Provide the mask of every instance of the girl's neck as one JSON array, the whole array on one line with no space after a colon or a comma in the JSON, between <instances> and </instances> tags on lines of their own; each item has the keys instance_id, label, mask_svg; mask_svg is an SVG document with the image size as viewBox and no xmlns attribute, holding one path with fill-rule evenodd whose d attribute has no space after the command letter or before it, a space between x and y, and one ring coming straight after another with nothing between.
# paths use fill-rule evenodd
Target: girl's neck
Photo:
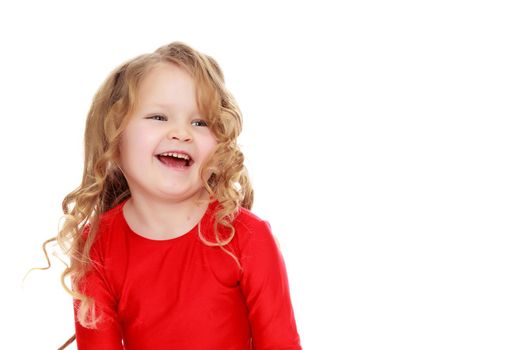
<instances>
[{"instance_id":1,"label":"girl's neck","mask_svg":"<svg viewBox=\"0 0 525 350\"><path fill-rule=\"evenodd\" d=\"M160 240L175 238L181 236L190 231L193 227L197 225L206 212L210 201L205 190L204 194L196 198L191 198L180 202L160 201L138 195L132 195L123 208L123 214L128 224L133 231L143 236L151 239Z\"/></svg>"}]
</instances>

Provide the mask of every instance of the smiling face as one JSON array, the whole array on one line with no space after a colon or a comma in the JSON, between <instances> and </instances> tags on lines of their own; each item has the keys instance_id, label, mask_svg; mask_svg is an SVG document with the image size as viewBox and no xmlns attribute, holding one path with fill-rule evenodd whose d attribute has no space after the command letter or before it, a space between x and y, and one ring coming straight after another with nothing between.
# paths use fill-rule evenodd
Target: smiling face
<instances>
[{"instance_id":1,"label":"smiling face","mask_svg":"<svg viewBox=\"0 0 525 350\"><path fill-rule=\"evenodd\" d=\"M140 195L144 198L181 201L193 198L199 198L205 191L200 176L200 168L212 152L217 144L215 137L207 125L205 117L199 114L196 98L195 82L186 71L171 63L160 63L147 74L138 89L137 106L129 116L129 121L123 133L119 147L120 153L120 166L127 180L132 196Z\"/></svg>"}]
</instances>

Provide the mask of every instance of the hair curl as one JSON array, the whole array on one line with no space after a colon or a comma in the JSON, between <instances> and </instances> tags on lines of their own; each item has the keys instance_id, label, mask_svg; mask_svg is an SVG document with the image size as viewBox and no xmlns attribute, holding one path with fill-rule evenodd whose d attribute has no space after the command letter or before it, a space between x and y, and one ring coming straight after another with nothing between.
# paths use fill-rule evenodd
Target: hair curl
<instances>
[{"instance_id":1,"label":"hair curl","mask_svg":"<svg viewBox=\"0 0 525 350\"><path fill-rule=\"evenodd\" d=\"M74 298L79 300L78 320L81 325L88 328L97 328L97 320L93 299L82 293L80 286L83 277L92 267L93 262L90 258L90 251L98 230L100 215L131 196L128 184L118 164L119 156L119 143L130 113L137 106L137 93L140 84L151 69L162 63L173 63L188 72L195 82L198 108L207 118L208 124L217 141L217 146L201 169L200 176L207 193L221 204L214 218L215 243L198 234L203 243L210 246L218 246L231 256L240 265L235 255L224 247L233 239L235 232L232 221L241 206L250 210L253 202L253 191L244 162L244 157L236 141L242 129L242 115L234 98L225 87L223 74L217 62L211 57L201 53L181 42L174 42L159 48L152 53L141 55L126 62L111 72L94 96L86 121L84 140L84 170L80 186L65 196L62 205L64 220L57 236L45 241L43 247L49 264L45 246L54 240L71 260L61 276L62 287ZM229 229L231 234L225 239L219 237L219 224ZM71 289L66 285L65 280L69 275L71 279ZM60 349L64 348L75 339L74 335ZM208 179L204 174L212 174Z\"/></svg>"}]
</instances>

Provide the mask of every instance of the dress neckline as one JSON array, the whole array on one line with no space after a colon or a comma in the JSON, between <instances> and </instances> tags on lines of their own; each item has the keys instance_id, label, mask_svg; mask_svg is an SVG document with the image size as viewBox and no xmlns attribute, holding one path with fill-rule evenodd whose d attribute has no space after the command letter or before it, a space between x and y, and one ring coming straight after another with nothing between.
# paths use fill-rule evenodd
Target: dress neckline
<instances>
[{"instance_id":1,"label":"dress neckline","mask_svg":"<svg viewBox=\"0 0 525 350\"><path fill-rule=\"evenodd\" d=\"M118 205L118 214L119 218L122 222L126 230L130 236L146 242L151 242L155 244L164 244L177 242L181 242L192 237L197 237L198 228L199 224L203 225L208 222L212 211L217 206L218 202L215 200L210 201L204 214L202 217L190 230L183 234L175 237L164 239L153 239L145 236L133 230L128 223L124 215L123 208L125 204L130 198L130 196L124 200Z\"/></svg>"}]
</instances>

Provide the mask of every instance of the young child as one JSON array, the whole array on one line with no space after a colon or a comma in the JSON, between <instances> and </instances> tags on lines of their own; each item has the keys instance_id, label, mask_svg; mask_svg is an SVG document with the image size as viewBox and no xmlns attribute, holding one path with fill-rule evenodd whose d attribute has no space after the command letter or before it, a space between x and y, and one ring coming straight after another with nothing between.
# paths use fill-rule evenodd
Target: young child
<instances>
[{"instance_id":1,"label":"young child","mask_svg":"<svg viewBox=\"0 0 525 350\"><path fill-rule=\"evenodd\" d=\"M76 339L78 349L116 350L277 349L301 349L292 307L284 261L267 222L250 212L253 199L253 191L243 162L244 158L236 142L242 126L241 113L233 97L225 88L223 74L215 60L182 43L175 42L128 61L113 71L95 95L88 115L85 132L85 165L81 185L65 197L63 204L65 221L56 239L72 262L62 275L62 284L74 298L75 334L62 348ZM66 276L71 277L71 290L65 285Z\"/></svg>"}]
</instances>

